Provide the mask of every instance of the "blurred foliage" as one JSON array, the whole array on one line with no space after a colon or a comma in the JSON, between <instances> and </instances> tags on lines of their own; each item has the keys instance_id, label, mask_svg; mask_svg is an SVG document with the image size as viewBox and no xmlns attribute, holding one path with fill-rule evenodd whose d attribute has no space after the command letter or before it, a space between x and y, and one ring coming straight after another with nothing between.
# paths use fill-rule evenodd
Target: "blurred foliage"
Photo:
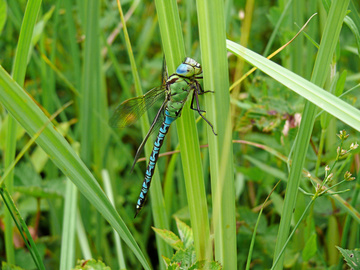
<instances>
[{"instance_id":1,"label":"blurred foliage","mask_svg":"<svg viewBox=\"0 0 360 270\"><path fill-rule=\"evenodd\" d=\"M44 0L33 40L33 48L29 60L24 88L38 103L40 107L44 106L44 84L50 76L40 70L54 73L54 87L56 94L55 108L71 100L75 101L74 105L64 111L56 120L67 127L64 133L69 142L78 142L81 129L78 123L79 115L78 97L70 86L79 92L82 73L75 72L75 66L84 61L85 11L81 9L80 1L72 1L71 16L76 36L69 36L69 22L63 2ZM252 260L251 269L267 269L271 267L288 171L287 164L260 147L254 147L244 143L234 143L234 165L236 177L237 233L238 264L240 270L244 267L259 208L279 178L285 180L273 193L259 224ZM235 113L233 117L233 138L265 145L285 156L289 156L296 136L304 100L261 72L254 72L241 83L239 94L231 100ZM15 167L14 191L13 198L29 227L33 229L33 236L42 253L44 264L49 269L58 269L59 261L65 187L65 178L34 144ZM140 217L133 221L134 207L143 177L145 162L139 162L133 174L129 173L135 152L142 139L139 125L122 130L109 131L112 139L107 140L103 165L109 171L117 209L156 270L162 262L158 262L154 233L151 229L152 219L149 206L145 206ZM329 253L329 243L341 234L347 214L335 204L331 197L323 197L315 203L310 221L305 222L289 245L285 255L286 267L293 269L326 269L330 266ZM121 101L134 96L133 80L123 35L119 27L119 17L115 0L101 1L100 30L102 85L106 90L109 115ZM127 20L127 24L144 91L161 84L163 57L154 1L144 0L135 6L136 1L121 1ZM0 63L7 71L11 71L23 15L27 0L10 1L0 0ZM314 175L322 131L325 132L325 146L322 151L318 176L323 178L325 165L334 163L338 143L335 138L338 130L346 129L350 136L347 145L360 140L358 133L331 117L324 131L317 117L305 166ZM356 38L348 27L343 26L334 62L334 72L341 81L338 85L345 92L358 84L360 79L360 61ZM247 48L262 54L287 1L260 1L255 5ZM93 257L102 260L113 269L118 269L118 264L110 227L103 222L98 232L95 210L79 200L79 208L89 215L85 227ZM300 63L300 75L309 80L317 49L303 34L297 38L302 47L301 54L295 54L291 44L273 59L290 70L295 59ZM163 180L170 172L175 180L172 194L173 202L170 214L188 221L187 202L179 159L173 172L166 171L170 160L168 155L159 159L158 169ZM178 1L188 55L201 62L195 4L191 1ZM236 1L227 1L227 37L236 42L240 42L246 0ZM322 25L326 12L321 1L316 1L306 0L301 16L305 22L313 13L318 12L305 31L316 42L320 42ZM17 154L30 138L20 127L17 134L7 134L7 114L0 104L0 173L4 172L3 163L6 136L17 136ZM293 37L304 22L295 22L291 7L279 28L270 51L274 51ZM25 269L36 269L19 236L15 231L16 265ZM335 169L336 177L349 170L356 178L359 167L359 150L352 155L339 161ZM359 224L354 222L348 234L347 249L359 248ZM6 261L3 227L4 204L0 203L0 261ZM173 151L178 145L174 126L161 151L166 152ZM359 210L359 201L352 201L356 187L350 182L345 185L350 191L340 195ZM130 250L123 249L128 269L142 269ZM76 269L108 269L102 262L88 261L79 263ZM360 91L356 90L345 95L343 99L353 106L360 107ZM235 76L238 59L229 54L229 72L232 83L239 78ZM205 124L200 120L198 126L200 143L206 145ZM207 176L209 169L207 149L202 150L204 171ZM312 186L305 177L301 187L310 193ZM338 236L326 235L331 226L335 226ZM73 58L73 44L80 53L78 60ZM245 63L240 73L245 74L251 67ZM102 238L100 247L96 243L96 236L100 233ZM176 232L176 222L171 218L171 230ZM84 258L77 246L76 259ZM3 269L19 269L12 266L3 264ZM330 89L334 74L326 82ZM210 193L210 183L207 177L206 188ZM353 1L359 13L360 3ZM89 168L98 171L94 163ZM51 59L51 66L43 59ZM348 262L349 256L341 250ZM167 259L170 266L174 262Z\"/></svg>"}]
</instances>

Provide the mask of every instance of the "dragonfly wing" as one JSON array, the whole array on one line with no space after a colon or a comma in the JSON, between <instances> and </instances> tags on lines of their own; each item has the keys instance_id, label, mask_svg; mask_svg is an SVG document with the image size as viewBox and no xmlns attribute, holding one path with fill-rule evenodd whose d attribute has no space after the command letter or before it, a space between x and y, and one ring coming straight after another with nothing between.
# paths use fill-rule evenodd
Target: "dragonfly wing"
<instances>
[{"instance_id":1,"label":"dragonfly wing","mask_svg":"<svg viewBox=\"0 0 360 270\"><path fill-rule=\"evenodd\" d=\"M166 104L167 104L168 100L165 100L162 105L153 121L149 130L139 147L136 153L132 167L130 172L132 172L137 161L139 157L139 156L143 149L145 145L145 144L152 133L159 128L159 127L163 122L165 117L164 116L164 112Z\"/></svg>"},{"instance_id":2,"label":"dragonfly wing","mask_svg":"<svg viewBox=\"0 0 360 270\"><path fill-rule=\"evenodd\" d=\"M129 99L123 102L116 108L114 113L109 122L112 127L116 127L121 128L134 124L149 108L155 104L157 100L161 99L165 99L165 93L166 85L161 85L163 86L157 87L152 89L142 96L137 97Z\"/></svg>"},{"instance_id":3,"label":"dragonfly wing","mask_svg":"<svg viewBox=\"0 0 360 270\"><path fill-rule=\"evenodd\" d=\"M165 55L163 55L163 60L162 75L162 84L165 85L167 80L168 80L168 75L166 63Z\"/></svg>"}]
</instances>

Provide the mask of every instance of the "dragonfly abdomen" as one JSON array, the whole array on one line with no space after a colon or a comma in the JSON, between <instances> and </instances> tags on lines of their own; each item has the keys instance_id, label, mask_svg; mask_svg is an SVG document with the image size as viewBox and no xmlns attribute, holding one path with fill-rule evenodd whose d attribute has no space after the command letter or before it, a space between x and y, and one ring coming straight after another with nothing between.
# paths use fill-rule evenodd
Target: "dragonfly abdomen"
<instances>
[{"instance_id":1,"label":"dragonfly abdomen","mask_svg":"<svg viewBox=\"0 0 360 270\"><path fill-rule=\"evenodd\" d=\"M176 120L176 118L169 116L167 111L165 111L165 119L161 126L159 130L159 132L155 141L153 149L149 159L149 163L145 173L145 177L142 186L140 194L137 203L136 207L136 211L135 218L142 208L147 196L150 186L153 174L154 174L155 166L158 159L159 152L164 140L165 136L168 132L170 126L172 122Z\"/></svg>"}]
</instances>

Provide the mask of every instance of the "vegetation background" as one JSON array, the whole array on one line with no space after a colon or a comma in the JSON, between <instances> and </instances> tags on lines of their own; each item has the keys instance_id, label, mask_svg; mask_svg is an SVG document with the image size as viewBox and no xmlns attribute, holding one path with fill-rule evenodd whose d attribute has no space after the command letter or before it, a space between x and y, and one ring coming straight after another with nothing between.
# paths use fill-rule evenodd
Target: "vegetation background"
<instances>
[{"instance_id":1,"label":"vegetation background","mask_svg":"<svg viewBox=\"0 0 360 270\"><path fill-rule=\"evenodd\" d=\"M359 181L348 181L357 175L360 165L358 148L360 126L359 101L360 3L354 0L285 0L257 2L253 0L120 1L122 11L115 0L96 1L0 0L0 194L0 257L3 269L62 269L83 269L87 266L116 269L179 269L179 264L185 269L241 269L344 269L343 253L349 265L360 258L360 254L353 250L360 247ZM156 112L156 108L134 126L124 129L111 129L107 121L120 102L145 92L161 83L164 54L170 75L187 55L201 62L204 72L204 89L216 91L205 96L201 103L219 136L214 136L208 126L187 108L171 128L163 147L146 205L137 218L133 219L146 165L145 159L140 160L133 173L129 173L134 155ZM313 13L317 13L299 35L270 61L264 58L291 40ZM152 147L150 138L143 157L148 157ZM262 70L246 74L254 66ZM351 256L336 246L350 250ZM287 244L289 234L294 228L294 233Z\"/></svg>"}]
</instances>

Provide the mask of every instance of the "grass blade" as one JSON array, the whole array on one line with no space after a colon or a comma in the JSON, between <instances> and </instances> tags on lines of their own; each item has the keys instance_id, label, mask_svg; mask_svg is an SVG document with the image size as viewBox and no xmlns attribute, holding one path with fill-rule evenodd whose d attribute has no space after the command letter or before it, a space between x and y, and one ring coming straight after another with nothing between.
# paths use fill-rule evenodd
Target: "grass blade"
<instances>
[{"instance_id":1,"label":"grass blade","mask_svg":"<svg viewBox=\"0 0 360 270\"><path fill-rule=\"evenodd\" d=\"M218 133L215 137L208 126L208 133L211 181L211 187L213 198L213 222L215 238L215 259L221 263L224 269L237 269L236 234L235 202L232 139L232 130L230 108L230 102L227 54L224 11L224 3L220 0L209 1L203 0L198 0L197 5L199 25L200 40L204 75L204 89L214 91L214 94L207 94L205 98L207 112L206 116L213 125Z\"/></svg>"},{"instance_id":2,"label":"grass blade","mask_svg":"<svg viewBox=\"0 0 360 270\"><path fill-rule=\"evenodd\" d=\"M71 269L75 266L74 261L75 257L75 236L77 213L77 193L78 191L75 185L67 178L66 187L64 213L62 237L61 245L60 270L64 270Z\"/></svg>"},{"instance_id":3,"label":"grass blade","mask_svg":"<svg viewBox=\"0 0 360 270\"><path fill-rule=\"evenodd\" d=\"M23 85L27 66L27 61L30 49L32 37L36 21L41 5L41 0L30 0L27 4L23 20L20 31L19 39L12 70L12 74L13 78L18 84ZM11 218L8 212L5 210L5 246L7 259L9 263L15 263L13 240L13 235ZM16 136L7 136L6 140L5 157L4 165L5 169L9 168L14 161L16 148ZM16 134L17 126L16 121L9 115L7 130L9 134ZM9 193L12 194L13 186L13 179L14 175L12 171L5 180L5 184L7 185Z\"/></svg>"},{"instance_id":4,"label":"grass blade","mask_svg":"<svg viewBox=\"0 0 360 270\"><path fill-rule=\"evenodd\" d=\"M190 213L191 224L194 234L195 252L196 250L197 260L210 259L212 258L209 223L205 188L200 153L200 148L198 138L198 133L195 125L194 116L187 103L182 111L181 117L176 120L176 124L180 145L181 157L189 209ZM166 62L169 74L173 73L178 65L182 62L185 56L185 50L183 38L181 31L180 20L176 0L156 0L155 2L159 21L160 31L162 39L162 43L166 59Z\"/></svg>"}]
</instances>

